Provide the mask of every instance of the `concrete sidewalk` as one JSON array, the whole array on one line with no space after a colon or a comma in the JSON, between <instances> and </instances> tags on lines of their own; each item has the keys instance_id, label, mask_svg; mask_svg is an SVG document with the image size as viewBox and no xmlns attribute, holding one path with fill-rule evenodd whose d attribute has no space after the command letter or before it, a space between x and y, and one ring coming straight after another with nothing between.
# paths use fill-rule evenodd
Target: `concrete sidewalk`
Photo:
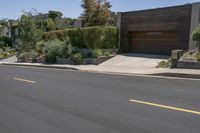
<instances>
[{"instance_id":1,"label":"concrete sidewalk","mask_svg":"<svg viewBox=\"0 0 200 133\"><path fill-rule=\"evenodd\" d=\"M1 65L9 65L18 66L37 67L49 68L64 69L77 70L93 72L106 73L122 74L135 75L146 75L165 76L176 77L189 78L196 78L200 79L200 70L190 69L178 69L160 68L142 68L124 67L110 67L95 65L66 65L50 64L32 63L18 63L4 62L0 62Z\"/></svg>"},{"instance_id":2,"label":"concrete sidewalk","mask_svg":"<svg viewBox=\"0 0 200 133\"><path fill-rule=\"evenodd\" d=\"M192 78L196 78L200 79L200 70L190 69L179 69L159 68L155 68L157 62L162 60L166 58L164 57L157 56L149 55L145 55L145 58L142 57L140 53L139 55L133 54L126 55L128 54L124 55L119 55L115 57L110 60L99 65L66 65L52 64L32 63L17 63L17 59L16 56L11 57L0 61L0 65L7 65L18 66L37 67L50 68L61 69L65 69L76 70L93 72L104 73L124 74L133 75L145 75L166 76L175 77ZM149 59L147 59L147 56L148 56Z\"/></svg>"}]
</instances>

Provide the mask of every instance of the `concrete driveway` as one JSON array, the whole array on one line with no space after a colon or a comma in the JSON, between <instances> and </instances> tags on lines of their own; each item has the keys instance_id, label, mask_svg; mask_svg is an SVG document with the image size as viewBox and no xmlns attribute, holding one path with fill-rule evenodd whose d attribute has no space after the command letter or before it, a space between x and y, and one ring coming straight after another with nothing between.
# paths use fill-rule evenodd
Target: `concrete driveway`
<instances>
[{"instance_id":1,"label":"concrete driveway","mask_svg":"<svg viewBox=\"0 0 200 133\"><path fill-rule=\"evenodd\" d=\"M101 64L100 65L100 66L105 67L116 67L133 68L155 68L158 64L161 61L166 60L170 57L168 56L158 55L144 54L128 53L129 54L124 54L118 55L115 57Z\"/></svg>"}]
</instances>

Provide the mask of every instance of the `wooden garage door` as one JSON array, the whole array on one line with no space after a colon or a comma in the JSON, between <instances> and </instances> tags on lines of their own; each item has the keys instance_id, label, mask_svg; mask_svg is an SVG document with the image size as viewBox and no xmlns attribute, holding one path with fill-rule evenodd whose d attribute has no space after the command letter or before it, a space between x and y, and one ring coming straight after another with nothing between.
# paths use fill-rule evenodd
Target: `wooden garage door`
<instances>
[{"instance_id":1,"label":"wooden garage door","mask_svg":"<svg viewBox=\"0 0 200 133\"><path fill-rule=\"evenodd\" d=\"M141 53L156 54L170 54L171 52L171 50L178 49L179 47L179 43L178 39L177 32L173 31L157 31L155 32L131 32L130 35L131 47L130 45L131 52Z\"/></svg>"}]
</instances>

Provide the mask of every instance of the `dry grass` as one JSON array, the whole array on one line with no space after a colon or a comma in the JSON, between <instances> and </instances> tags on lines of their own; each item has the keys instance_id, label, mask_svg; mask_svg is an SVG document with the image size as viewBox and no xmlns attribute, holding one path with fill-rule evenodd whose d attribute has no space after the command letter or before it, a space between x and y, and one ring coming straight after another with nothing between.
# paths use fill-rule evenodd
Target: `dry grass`
<instances>
[{"instance_id":1,"label":"dry grass","mask_svg":"<svg viewBox=\"0 0 200 133\"><path fill-rule=\"evenodd\" d=\"M158 66L155 67L158 68L169 68L171 65L171 58L165 61L161 61L158 65Z\"/></svg>"},{"instance_id":2,"label":"dry grass","mask_svg":"<svg viewBox=\"0 0 200 133\"><path fill-rule=\"evenodd\" d=\"M199 52L195 50L192 50L188 52L183 55L180 60L183 61L197 62L200 62L200 52Z\"/></svg>"}]
</instances>

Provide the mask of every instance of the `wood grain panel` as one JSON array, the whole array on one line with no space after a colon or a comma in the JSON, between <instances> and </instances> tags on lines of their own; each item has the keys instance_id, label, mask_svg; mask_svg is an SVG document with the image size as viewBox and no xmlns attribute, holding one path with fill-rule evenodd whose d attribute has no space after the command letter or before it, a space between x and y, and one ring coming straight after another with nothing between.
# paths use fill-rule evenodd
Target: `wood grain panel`
<instances>
[{"instance_id":1,"label":"wood grain panel","mask_svg":"<svg viewBox=\"0 0 200 133\"><path fill-rule=\"evenodd\" d=\"M131 44L130 49L131 47L131 52L141 53L158 54L170 54L171 52L171 50L177 49L179 48L179 44L178 35L176 31L155 31L151 32L134 32L130 33L130 38Z\"/></svg>"}]
</instances>

